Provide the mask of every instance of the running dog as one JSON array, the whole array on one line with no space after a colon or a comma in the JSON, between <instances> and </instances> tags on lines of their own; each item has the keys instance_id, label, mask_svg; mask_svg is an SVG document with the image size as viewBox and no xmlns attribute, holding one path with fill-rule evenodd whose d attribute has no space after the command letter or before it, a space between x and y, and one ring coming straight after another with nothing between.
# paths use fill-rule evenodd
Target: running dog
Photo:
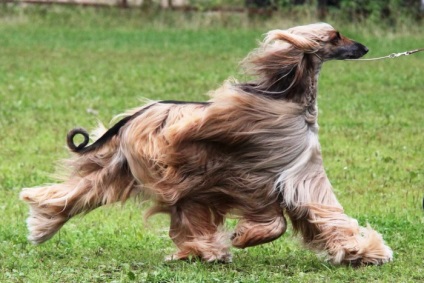
<instances>
[{"instance_id":1,"label":"running dog","mask_svg":"<svg viewBox=\"0 0 424 283\"><path fill-rule=\"evenodd\" d=\"M120 121L99 136L89 145L89 135L85 130L77 128L70 131L67 138L69 147L74 156L65 163L69 171L61 183L22 190L20 198L30 205L30 214L27 223L29 230L29 240L38 244L50 239L69 219L78 214L88 212L103 205L125 201L132 196L139 195L146 199L151 199L154 205L146 214L165 213L170 215L170 237L179 249L167 259L183 259L197 257L205 261L231 262L230 247L244 248L273 241L286 231L286 215L290 220L295 232L299 233L306 246L326 256L331 263L355 265L382 264L392 260L392 251L384 242L380 234L369 227L360 227L358 222L345 214L333 191L325 172L318 138L317 109L317 81L322 64L329 60L357 59L366 54L368 50L365 46L345 37L328 24L319 23L268 32L262 43L242 63L247 73L255 79L248 82L228 81L212 93L208 102L155 101L123 114ZM228 214L239 219L233 232L224 231L223 224ZM75 135L83 135L84 141L77 146L74 142Z\"/></svg>"}]
</instances>

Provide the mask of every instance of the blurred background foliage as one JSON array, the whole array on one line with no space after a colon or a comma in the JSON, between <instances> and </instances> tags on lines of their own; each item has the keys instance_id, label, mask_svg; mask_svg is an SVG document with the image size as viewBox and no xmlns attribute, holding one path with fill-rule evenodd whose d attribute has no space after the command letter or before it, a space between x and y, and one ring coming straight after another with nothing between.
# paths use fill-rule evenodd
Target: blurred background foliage
<instances>
[{"instance_id":1,"label":"blurred background foliage","mask_svg":"<svg viewBox=\"0 0 424 283\"><path fill-rule=\"evenodd\" d=\"M170 10L182 10L187 12L198 11L233 12L239 12L246 13L252 18L257 17L266 18L278 15L300 17L307 15L315 15L319 20L335 19L348 22L359 23L366 21L376 24L391 25L421 23L424 17L424 0L2 0L3 7L9 7L15 5L42 4L61 4L87 6L117 6L123 8L140 9L151 12L158 12L165 9Z\"/></svg>"}]
</instances>

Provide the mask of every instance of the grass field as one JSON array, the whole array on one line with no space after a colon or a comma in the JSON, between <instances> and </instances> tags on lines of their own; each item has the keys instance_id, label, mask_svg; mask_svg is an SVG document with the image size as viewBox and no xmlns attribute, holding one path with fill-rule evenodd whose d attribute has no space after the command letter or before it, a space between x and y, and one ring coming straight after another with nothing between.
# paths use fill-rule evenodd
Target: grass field
<instances>
[{"instance_id":1,"label":"grass field","mask_svg":"<svg viewBox=\"0 0 424 283\"><path fill-rule=\"evenodd\" d=\"M256 41L270 28L283 28L315 20L307 19L300 21L277 19L262 23L249 24L241 15L236 16L207 14L202 16L165 14L146 16L138 12L52 8L1 11L0 31L0 214L0 282L360 282L424 282L424 216L421 204L424 193L424 113L424 53L392 60L369 62L329 62L323 68L320 79L319 103L320 109L320 136L327 172L347 213L364 224L368 222L381 233L394 252L394 262L378 267L333 267L302 247L289 230L284 236L272 243L244 250L234 250L234 263L223 265L198 262L164 262L162 257L173 252L174 247L167 235L168 218L164 216L154 216L147 224L142 221L143 210L149 205L130 201L124 206L117 205L98 209L84 217L73 219L49 242L36 247L27 242L25 220L29 209L17 199L21 188L51 182L57 160L69 156L65 147L65 137L68 130L76 126L93 128L99 120L106 123L115 115L140 104L139 98L194 100L206 100L208 90L214 89L230 76L244 80L237 63L256 45ZM367 45L371 50L369 56L380 56L424 46L423 26L416 27L417 32L373 29L369 26L357 27L347 24L334 24L344 33Z\"/></svg>"}]
</instances>

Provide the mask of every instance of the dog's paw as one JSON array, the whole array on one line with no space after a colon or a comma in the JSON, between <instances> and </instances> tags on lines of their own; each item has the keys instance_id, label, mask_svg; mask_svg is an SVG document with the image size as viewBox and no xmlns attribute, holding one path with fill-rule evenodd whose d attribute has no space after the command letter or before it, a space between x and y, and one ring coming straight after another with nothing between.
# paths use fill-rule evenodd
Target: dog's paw
<instances>
[{"instance_id":1,"label":"dog's paw","mask_svg":"<svg viewBox=\"0 0 424 283\"><path fill-rule=\"evenodd\" d=\"M183 260L185 261L189 261L193 258L192 257L184 256L180 256L177 252L176 254L172 254L172 255L165 256L164 261L168 262L175 261Z\"/></svg>"},{"instance_id":2,"label":"dog's paw","mask_svg":"<svg viewBox=\"0 0 424 283\"><path fill-rule=\"evenodd\" d=\"M218 257L213 257L206 259L204 259L208 262L215 263L222 263L226 264L228 263L232 263L232 254L230 253L227 253L223 254Z\"/></svg>"},{"instance_id":3,"label":"dog's paw","mask_svg":"<svg viewBox=\"0 0 424 283\"><path fill-rule=\"evenodd\" d=\"M345 249L341 249L336 253L332 254L329 259L334 264L343 264L355 267L374 265L381 265L393 261L393 252L384 242L379 234L375 231L371 231L369 237L365 243L361 246L354 248Z\"/></svg>"},{"instance_id":4,"label":"dog's paw","mask_svg":"<svg viewBox=\"0 0 424 283\"><path fill-rule=\"evenodd\" d=\"M383 249L382 247L382 252L376 253L371 252L365 253L362 257L352 261L348 262L346 263L354 267L362 266L375 265L380 265L393 261L393 252L388 246L384 245Z\"/></svg>"},{"instance_id":5,"label":"dog's paw","mask_svg":"<svg viewBox=\"0 0 424 283\"><path fill-rule=\"evenodd\" d=\"M232 257L231 253L225 253L218 255L213 254L195 255L180 251L174 254L166 256L164 259L166 262L175 261L189 261L200 260L211 263L231 263L232 261Z\"/></svg>"},{"instance_id":6,"label":"dog's paw","mask_svg":"<svg viewBox=\"0 0 424 283\"><path fill-rule=\"evenodd\" d=\"M60 216L47 217L41 214L31 214L27 219L27 225L29 232L28 240L34 244L40 244L48 240L55 235L60 228L64 225L67 220L68 219Z\"/></svg>"}]
</instances>

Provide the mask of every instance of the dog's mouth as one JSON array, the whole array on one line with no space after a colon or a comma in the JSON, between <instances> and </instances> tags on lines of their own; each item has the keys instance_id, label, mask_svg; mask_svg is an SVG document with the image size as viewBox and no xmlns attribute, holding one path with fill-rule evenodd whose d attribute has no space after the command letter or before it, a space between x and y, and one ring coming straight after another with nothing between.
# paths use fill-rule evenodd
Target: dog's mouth
<instances>
[{"instance_id":1,"label":"dog's mouth","mask_svg":"<svg viewBox=\"0 0 424 283\"><path fill-rule=\"evenodd\" d=\"M366 54L351 54L347 55L344 59L358 59L364 56Z\"/></svg>"}]
</instances>

